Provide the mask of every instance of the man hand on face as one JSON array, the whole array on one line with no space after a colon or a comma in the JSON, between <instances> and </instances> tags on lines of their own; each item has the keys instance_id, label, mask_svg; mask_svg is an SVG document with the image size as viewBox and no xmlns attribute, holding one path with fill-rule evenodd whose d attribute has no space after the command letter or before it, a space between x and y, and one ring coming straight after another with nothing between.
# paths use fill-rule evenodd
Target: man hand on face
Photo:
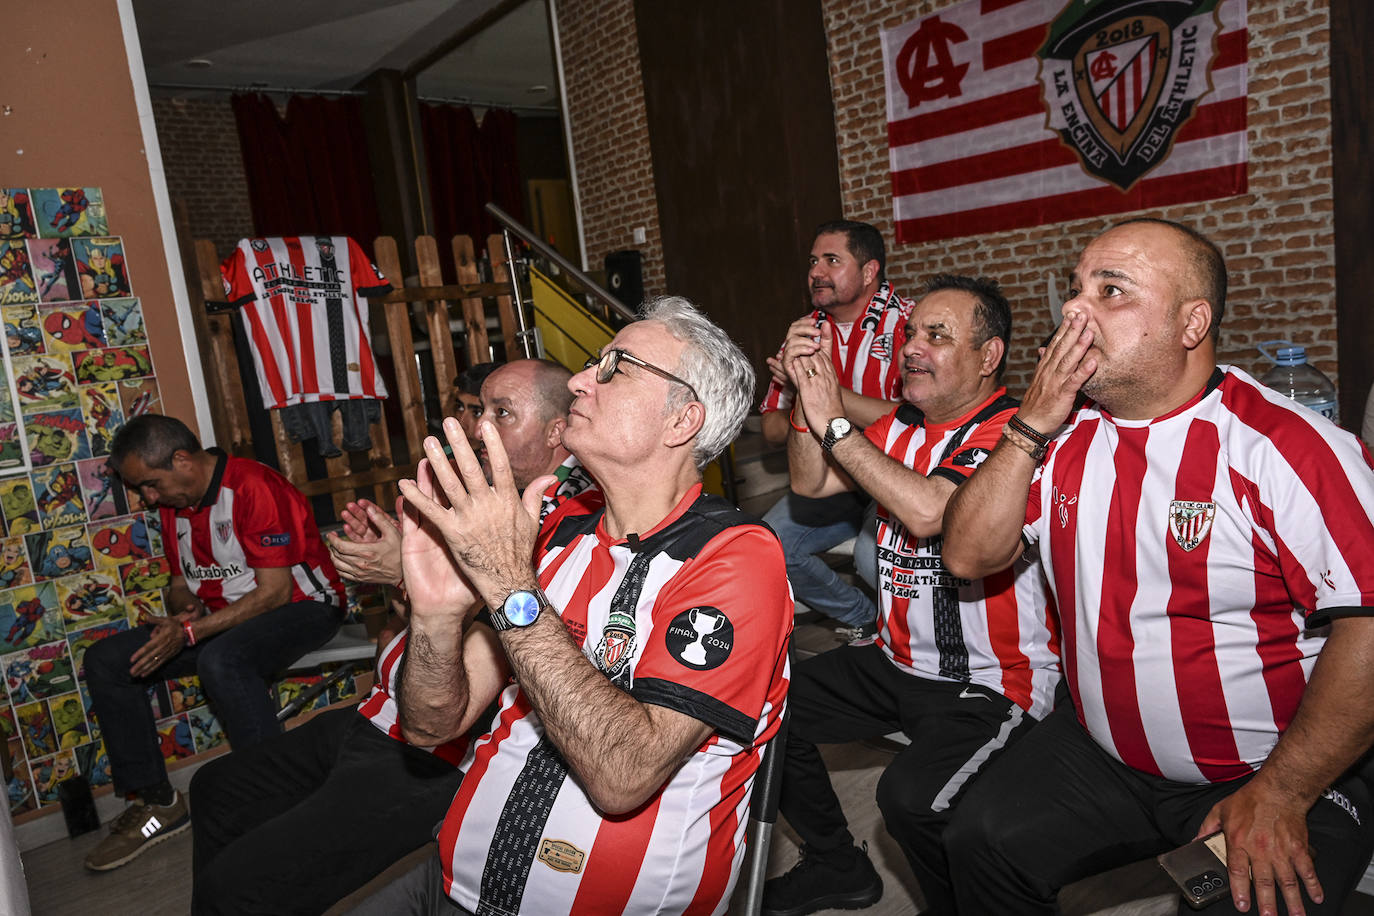
<instances>
[{"instance_id":1,"label":"man hand on face","mask_svg":"<svg viewBox=\"0 0 1374 916\"><path fill-rule=\"evenodd\" d=\"M1374 741L1374 617L1369 606L1374 574L1364 558L1374 555L1374 472L1355 438L1232 366L1217 365L1215 347L1226 299L1226 265L1217 247L1186 225L1139 218L1115 226L1087 245L1074 272L1063 324L1046 347L1018 416L988 459L946 507L945 560L958 576L988 575L1034 551L1044 566L1063 625L1063 649L1071 698L976 784L945 835L959 908L967 913L1052 913L1058 888L1084 875L1176 847L1219 829L1224 834L1231 898L1208 911L1336 912L1365 869L1374 846L1374 812L1365 783L1350 769ZM1079 393L1092 400L1074 413Z\"/></svg>"}]
</instances>

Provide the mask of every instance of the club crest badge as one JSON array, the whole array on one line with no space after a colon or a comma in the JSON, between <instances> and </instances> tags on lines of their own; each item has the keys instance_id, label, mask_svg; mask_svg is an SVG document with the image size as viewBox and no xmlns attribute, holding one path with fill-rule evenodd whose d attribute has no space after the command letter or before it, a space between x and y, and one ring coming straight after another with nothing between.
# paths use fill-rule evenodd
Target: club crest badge
<instances>
[{"instance_id":1,"label":"club crest badge","mask_svg":"<svg viewBox=\"0 0 1374 916\"><path fill-rule=\"evenodd\" d=\"M1178 546L1185 551L1192 551L1206 539L1211 529L1216 510L1215 503L1178 500L1173 500L1170 505L1169 516L1169 530Z\"/></svg>"},{"instance_id":2,"label":"club crest badge","mask_svg":"<svg viewBox=\"0 0 1374 916\"><path fill-rule=\"evenodd\" d=\"M222 521L216 523L215 529L218 540L222 543L227 543L233 535L233 525L231 521Z\"/></svg>"},{"instance_id":3,"label":"club crest badge","mask_svg":"<svg viewBox=\"0 0 1374 916\"><path fill-rule=\"evenodd\" d=\"M1076 154L1085 171L1126 191L1168 156L1180 128L1191 118L1198 100L1210 90L1210 68L1215 55L1214 40L1219 28L1216 10L1220 0L1071 0L1051 24L1047 40L1038 52L1042 87L1049 125Z\"/></svg>"},{"instance_id":4,"label":"club crest badge","mask_svg":"<svg viewBox=\"0 0 1374 916\"><path fill-rule=\"evenodd\" d=\"M634 617L622 612L612 611L594 653L594 663L599 670L614 682L619 684L623 675L627 675L627 666L633 656L636 643L636 629Z\"/></svg>"},{"instance_id":5,"label":"club crest badge","mask_svg":"<svg viewBox=\"0 0 1374 916\"><path fill-rule=\"evenodd\" d=\"M890 333L885 333L874 337L870 347L870 353L873 358L885 362L890 361L892 355L893 335Z\"/></svg>"}]
</instances>

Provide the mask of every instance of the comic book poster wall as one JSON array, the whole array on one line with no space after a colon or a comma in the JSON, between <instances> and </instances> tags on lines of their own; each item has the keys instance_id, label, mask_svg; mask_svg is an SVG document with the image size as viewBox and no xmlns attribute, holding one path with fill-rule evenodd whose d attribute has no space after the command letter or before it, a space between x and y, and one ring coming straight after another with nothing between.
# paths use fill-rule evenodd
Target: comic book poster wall
<instances>
[{"instance_id":1,"label":"comic book poster wall","mask_svg":"<svg viewBox=\"0 0 1374 916\"><path fill-rule=\"evenodd\" d=\"M15 773L7 788L12 814L57 806L57 784L79 772L96 788L111 784L110 766L85 680L84 653L96 642L165 612L164 591L171 579L156 511L148 509L106 466L112 437L129 418L161 410L161 399L131 265L99 188L28 188L0 186L0 319L4 323L6 384L0 386L0 673L6 685L0 699L0 730ZM182 759L225 743L223 730L196 677L150 682L148 693L166 760ZM275 688L283 702L319 676L284 678ZM319 700L323 704L357 695L350 677ZM365 593L350 596L350 605L379 599Z\"/></svg>"}]
</instances>

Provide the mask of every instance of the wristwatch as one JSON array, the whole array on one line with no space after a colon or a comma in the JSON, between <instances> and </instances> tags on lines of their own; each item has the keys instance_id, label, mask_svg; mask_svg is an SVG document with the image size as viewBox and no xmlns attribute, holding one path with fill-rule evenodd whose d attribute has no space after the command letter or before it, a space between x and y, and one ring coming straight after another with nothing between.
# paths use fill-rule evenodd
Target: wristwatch
<instances>
[{"instance_id":1,"label":"wristwatch","mask_svg":"<svg viewBox=\"0 0 1374 916\"><path fill-rule=\"evenodd\" d=\"M821 446L825 451L830 452L838 441L851 433L853 428L849 420L844 417L835 417L828 422L824 436L821 442Z\"/></svg>"},{"instance_id":2,"label":"wristwatch","mask_svg":"<svg viewBox=\"0 0 1374 916\"><path fill-rule=\"evenodd\" d=\"M498 631L502 631L518 627L526 627L533 623L545 609L550 608L550 604L542 589L537 587L532 590L517 590L510 593L499 608L492 608L490 615L493 628Z\"/></svg>"}]
</instances>

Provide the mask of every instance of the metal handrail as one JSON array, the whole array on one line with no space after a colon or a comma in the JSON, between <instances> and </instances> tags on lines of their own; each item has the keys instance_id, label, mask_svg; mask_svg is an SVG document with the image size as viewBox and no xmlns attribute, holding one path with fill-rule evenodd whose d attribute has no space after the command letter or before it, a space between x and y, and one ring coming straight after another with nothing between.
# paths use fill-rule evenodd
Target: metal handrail
<instances>
[{"instance_id":1,"label":"metal handrail","mask_svg":"<svg viewBox=\"0 0 1374 916\"><path fill-rule=\"evenodd\" d=\"M494 203L487 203L484 208L509 232L517 236L540 255L557 266L560 270L568 275L580 286L625 321L633 322L637 316L615 297L549 245ZM516 272L511 270L512 279Z\"/></svg>"},{"instance_id":2,"label":"metal handrail","mask_svg":"<svg viewBox=\"0 0 1374 916\"><path fill-rule=\"evenodd\" d=\"M518 334L528 356L534 356L531 345L532 333L526 323L522 294L520 290L510 236L514 234L540 255L557 266L580 286L626 322L633 322L638 318L631 310L545 242L495 204L488 202L484 208L503 226L503 237L514 304L520 327ZM732 451L727 447L717 460L722 471L722 486L726 499L738 507L739 499Z\"/></svg>"}]
</instances>

